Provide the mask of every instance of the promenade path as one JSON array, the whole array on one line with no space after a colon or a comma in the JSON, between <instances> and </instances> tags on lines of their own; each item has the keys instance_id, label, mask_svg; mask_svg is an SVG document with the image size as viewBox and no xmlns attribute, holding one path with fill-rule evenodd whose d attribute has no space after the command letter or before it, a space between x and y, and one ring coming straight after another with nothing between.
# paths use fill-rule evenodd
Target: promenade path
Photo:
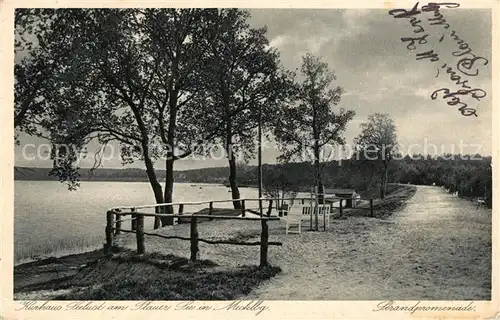
<instances>
[{"instance_id":1,"label":"promenade path","mask_svg":"<svg viewBox=\"0 0 500 320\"><path fill-rule=\"evenodd\" d=\"M397 212L387 220L351 217L346 220L335 220L331 231L319 237L318 232L307 232L293 240L286 239L281 250L276 248L272 263L282 267L283 272L252 292L247 298L270 300L459 300L491 300L491 277L492 239L491 210L477 209L472 202L457 198L438 187L418 186L416 193L402 210ZM300 246L301 242L308 246Z\"/></svg>"}]
</instances>

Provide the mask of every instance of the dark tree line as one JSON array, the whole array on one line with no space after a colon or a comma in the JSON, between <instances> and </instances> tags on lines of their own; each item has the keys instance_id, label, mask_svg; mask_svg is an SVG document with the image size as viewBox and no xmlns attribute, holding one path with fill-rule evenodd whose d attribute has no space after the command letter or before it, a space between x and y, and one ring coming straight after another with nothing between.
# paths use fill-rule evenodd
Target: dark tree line
<instances>
[{"instance_id":1,"label":"dark tree line","mask_svg":"<svg viewBox=\"0 0 500 320\"><path fill-rule=\"evenodd\" d=\"M469 198L485 197L488 207L492 208L492 176L491 157L484 157L477 155L454 155L448 154L438 158L422 155L407 156L401 159L392 159L387 175L387 182L392 183L397 183L421 185L431 185L442 186L451 193L458 192L458 197ZM359 192L365 192L371 194L378 194L374 190L379 189L381 184L381 176L376 168L356 159L345 159L340 162L330 162L324 167L323 184L328 188L338 188L355 189ZM302 186L314 185L314 167L309 163L291 163L283 165L268 165L265 172L270 178L277 175L281 176L281 180L294 182L289 184L288 189L309 192ZM268 183L271 188L277 183ZM264 178L265 182L270 180Z\"/></svg>"},{"instance_id":2,"label":"dark tree line","mask_svg":"<svg viewBox=\"0 0 500 320\"><path fill-rule=\"evenodd\" d=\"M492 207L492 176L491 157L483 157L479 155L455 155L447 154L438 158L433 158L429 156L418 155L412 158L408 157L395 162L395 166L391 169L392 180L396 182L429 185L435 184L438 186L442 186L447 189L452 193L457 192L460 197L470 198L479 197L484 197L489 207Z\"/></svg>"}]
</instances>

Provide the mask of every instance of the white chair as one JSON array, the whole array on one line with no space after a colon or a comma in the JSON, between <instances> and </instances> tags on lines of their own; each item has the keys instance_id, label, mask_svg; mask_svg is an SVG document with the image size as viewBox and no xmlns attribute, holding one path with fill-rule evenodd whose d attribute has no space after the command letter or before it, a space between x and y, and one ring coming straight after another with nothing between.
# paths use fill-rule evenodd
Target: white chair
<instances>
[{"instance_id":1,"label":"white chair","mask_svg":"<svg viewBox=\"0 0 500 320\"><path fill-rule=\"evenodd\" d=\"M486 201L486 199L482 197L478 197L476 200L476 210L478 210L480 206L481 207L487 208Z\"/></svg>"},{"instance_id":2,"label":"white chair","mask_svg":"<svg viewBox=\"0 0 500 320\"><path fill-rule=\"evenodd\" d=\"M293 233L301 234L302 218L308 215L312 212L312 208L311 204L296 204L292 205L288 212L286 220L286 234ZM289 230L292 228L298 229L295 231Z\"/></svg>"}]
</instances>

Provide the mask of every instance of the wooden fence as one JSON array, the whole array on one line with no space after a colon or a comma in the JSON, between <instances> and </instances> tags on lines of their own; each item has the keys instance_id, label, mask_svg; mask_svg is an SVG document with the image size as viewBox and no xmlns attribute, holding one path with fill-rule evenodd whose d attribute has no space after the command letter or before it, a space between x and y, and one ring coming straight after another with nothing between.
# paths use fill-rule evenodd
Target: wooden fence
<instances>
[{"instance_id":1,"label":"wooden fence","mask_svg":"<svg viewBox=\"0 0 500 320\"><path fill-rule=\"evenodd\" d=\"M281 246L282 242L269 241L268 221L280 220L280 217L270 216L270 208L266 216L245 216L245 208L242 209L242 216L232 216L212 214L213 206L213 202L223 202L221 201L209 201L209 214L198 214L196 213L186 214L182 212L184 205L194 203L179 203L180 211L176 214L168 214L150 213L138 211L138 209L156 207L156 205L152 206L147 206L127 208L117 208L107 211L106 236L106 242L104 246L105 253L109 253L114 244L114 238L122 232L136 234L137 254L143 254L146 252L145 241L145 235L152 236L168 239L176 239L190 241L190 260L194 262L199 259L199 242L211 244L224 244L254 246L260 246L260 267L268 265L268 247L271 245ZM248 242L249 241L212 240L203 239L199 237L198 228L198 221L203 218L211 220L223 219L253 221L261 221L261 230L260 241ZM185 220L188 219L190 224L190 237L174 236L170 236L147 232L145 231L144 222L144 217L172 217ZM131 221L131 229L123 229L122 223L126 221ZM123 218L129 216L132 218Z\"/></svg>"},{"instance_id":2,"label":"wooden fence","mask_svg":"<svg viewBox=\"0 0 500 320\"><path fill-rule=\"evenodd\" d=\"M105 253L109 253L114 245L115 236L124 233L136 233L137 253L142 254L146 252L145 243L145 235L152 236L168 239L176 239L190 241L190 260L194 261L198 260L199 254L199 242L211 244L222 244L256 246L260 246L260 266L264 266L268 264L267 254L268 250L268 246L273 245L281 246L282 242L277 242L269 241L268 221L280 220L280 217L271 215L274 201L299 201L303 204L306 200L315 201L309 197L301 198L269 199L264 198L258 199L216 200L212 201L190 202L185 202L128 207L119 207L108 210L105 233L106 233L106 242L104 246ZM210 240L199 238L198 225L200 219L205 219L212 220L223 219L253 221L261 221L261 230L260 241L250 242L223 240ZM177 218L178 223L183 223L187 221L190 225L190 236L188 237L162 235L145 231L144 221L146 217L162 218L161 217ZM228 215L221 215L214 211L214 203L232 203L239 200L242 209L226 209L233 213L237 212L240 216ZM173 207L178 206L177 213L172 214L143 212L142 209L154 209L168 206ZM208 205L208 212L205 214L184 212L185 207L190 205ZM331 205L332 210L336 200L339 202L339 206L340 216L343 217L343 202L347 198L337 197L329 197L324 200ZM370 208L355 208L358 209L370 209L370 216L373 216L373 200L369 198ZM131 229L124 229L122 223L130 220ZM264 202L267 201L267 213L263 215ZM251 202L257 202L255 208L247 205ZM251 212L251 216L246 214Z\"/></svg>"}]
</instances>

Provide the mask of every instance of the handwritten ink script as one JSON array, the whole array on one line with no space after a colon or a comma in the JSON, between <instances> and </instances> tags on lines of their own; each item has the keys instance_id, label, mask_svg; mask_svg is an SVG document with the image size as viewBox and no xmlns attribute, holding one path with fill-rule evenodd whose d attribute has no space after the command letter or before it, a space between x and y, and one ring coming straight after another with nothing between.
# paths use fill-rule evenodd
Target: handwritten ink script
<instances>
[{"instance_id":1,"label":"handwritten ink script","mask_svg":"<svg viewBox=\"0 0 500 320\"><path fill-rule=\"evenodd\" d=\"M216 306L200 301L165 302L145 301L138 302L132 305L126 303L102 301L75 301L66 303L54 301L21 301L19 306L16 311L26 310L27 311L120 311L205 311L210 312L219 311L228 311L251 312L257 316L271 309L261 300L239 300L235 301L229 301L221 306Z\"/></svg>"},{"instance_id":2,"label":"handwritten ink script","mask_svg":"<svg viewBox=\"0 0 500 320\"><path fill-rule=\"evenodd\" d=\"M456 311L463 312L476 312L476 307L472 301L467 304L447 305L427 305L418 300L416 303L397 303L391 300L379 302L373 310L374 312L385 311L391 311L408 312L412 314L416 312L451 312Z\"/></svg>"},{"instance_id":3,"label":"handwritten ink script","mask_svg":"<svg viewBox=\"0 0 500 320\"><path fill-rule=\"evenodd\" d=\"M457 8L461 5L457 3L429 3L423 6L419 9L418 1L411 9L391 9L388 14L397 19L407 19L412 29L412 36L401 37L401 41L405 44L407 49L411 51L416 50L416 60L426 60L437 65L437 78L441 71L455 87L453 88L441 88L434 91L430 96L432 100L441 99L447 101L447 105L452 106L456 106L463 116L477 116L477 110L469 106L464 100L470 98L480 101L488 95L483 89L474 87L468 81L473 77L477 77L480 73L480 68L488 65L489 61L484 57L476 55L468 43L460 37L457 31L453 30L440 10L442 8ZM430 28L440 28L441 35L437 41L438 44L443 43L447 36L456 46L456 50L451 53L453 59L457 60L454 63L446 62L443 57L436 48L429 48L430 33L425 29L423 20L427 20L428 24Z\"/></svg>"}]
</instances>

